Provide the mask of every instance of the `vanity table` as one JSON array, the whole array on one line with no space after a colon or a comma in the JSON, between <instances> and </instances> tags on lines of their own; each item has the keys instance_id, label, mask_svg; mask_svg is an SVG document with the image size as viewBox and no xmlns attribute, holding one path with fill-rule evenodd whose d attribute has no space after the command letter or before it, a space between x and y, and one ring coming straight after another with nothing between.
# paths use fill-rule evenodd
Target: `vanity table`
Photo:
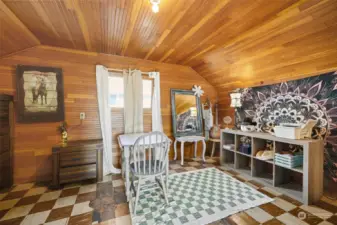
<instances>
[{"instance_id":1,"label":"vanity table","mask_svg":"<svg viewBox=\"0 0 337 225\"><path fill-rule=\"evenodd\" d=\"M205 138L201 136L186 136L177 138L176 139L174 143L174 154L175 152L174 160L178 159L177 158L177 142L181 142L181 165L185 164L184 163L184 143L187 142L193 142L194 144L194 156L196 159L197 145L198 141L201 141L203 145L202 159L204 163L205 161L205 157L206 147Z\"/></svg>"},{"instance_id":2,"label":"vanity table","mask_svg":"<svg viewBox=\"0 0 337 225\"><path fill-rule=\"evenodd\" d=\"M196 157L197 151L197 144L200 140L203 145L203 149L201 158L205 162L205 157L206 147L205 138L203 136L202 113L200 99L192 90L187 90L171 89L172 120L173 124L173 132L175 139L174 145L175 161L177 158L177 143L180 142L181 144L181 165L185 164L184 163L184 144L187 142L194 143L194 157Z\"/></svg>"}]
</instances>

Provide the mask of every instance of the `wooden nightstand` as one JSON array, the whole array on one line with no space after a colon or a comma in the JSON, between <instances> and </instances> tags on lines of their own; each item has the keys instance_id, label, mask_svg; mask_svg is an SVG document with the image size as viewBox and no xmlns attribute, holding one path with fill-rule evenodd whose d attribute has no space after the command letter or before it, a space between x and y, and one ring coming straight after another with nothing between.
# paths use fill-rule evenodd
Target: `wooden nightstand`
<instances>
[{"instance_id":1,"label":"wooden nightstand","mask_svg":"<svg viewBox=\"0 0 337 225\"><path fill-rule=\"evenodd\" d=\"M52 147L53 167L53 173L52 188L59 188L60 184L67 183L89 179L97 178L97 181L102 181L103 175L103 153L102 155L103 148L103 144L101 139L96 140L89 140L69 141L66 145L60 144Z\"/></svg>"}]
</instances>

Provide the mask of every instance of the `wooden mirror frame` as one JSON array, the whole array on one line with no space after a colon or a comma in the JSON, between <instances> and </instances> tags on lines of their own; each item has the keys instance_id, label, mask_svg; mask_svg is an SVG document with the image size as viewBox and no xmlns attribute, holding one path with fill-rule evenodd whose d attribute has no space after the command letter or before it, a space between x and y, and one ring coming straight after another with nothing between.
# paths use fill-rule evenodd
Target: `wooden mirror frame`
<instances>
[{"instance_id":1,"label":"wooden mirror frame","mask_svg":"<svg viewBox=\"0 0 337 225\"><path fill-rule=\"evenodd\" d=\"M171 89L171 101L172 113L172 117L173 131L174 137L191 136L201 136L203 135L203 131L202 114L200 97L194 95L194 92L191 90ZM176 104L175 97L176 94L189 95L195 96L196 100L197 116L197 121L198 127L197 125L197 130L193 132L177 132L176 116L176 107L175 102Z\"/></svg>"}]
</instances>

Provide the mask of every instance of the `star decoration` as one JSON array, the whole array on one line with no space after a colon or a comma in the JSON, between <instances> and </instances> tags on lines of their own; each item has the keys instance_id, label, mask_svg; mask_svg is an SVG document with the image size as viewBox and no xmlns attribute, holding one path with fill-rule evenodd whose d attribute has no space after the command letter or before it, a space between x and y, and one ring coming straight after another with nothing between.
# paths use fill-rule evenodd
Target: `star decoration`
<instances>
[{"instance_id":1,"label":"star decoration","mask_svg":"<svg viewBox=\"0 0 337 225\"><path fill-rule=\"evenodd\" d=\"M201 88L201 86L194 85L192 89L193 92L194 90L194 95L196 95L198 97L202 96L204 92Z\"/></svg>"}]
</instances>

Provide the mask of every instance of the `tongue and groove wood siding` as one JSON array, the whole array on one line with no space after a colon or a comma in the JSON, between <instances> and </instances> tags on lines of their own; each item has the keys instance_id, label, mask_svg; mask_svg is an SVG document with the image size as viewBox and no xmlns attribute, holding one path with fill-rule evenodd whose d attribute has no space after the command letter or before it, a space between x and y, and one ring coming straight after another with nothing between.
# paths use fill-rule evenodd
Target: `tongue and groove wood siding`
<instances>
[{"instance_id":1,"label":"tongue and groove wood siding","mask_svg":"<svg viewBox=\"0 0 337 225\"><path fill-rule=\"evenodd\" d=\"M272 84L306 77L320 74L330 71L337 70L337 0L299 0L290 7L286 8L276 15L255 27L241 34L229 41L224 42L221 48L209 52L203 55L202 59L194 60L194 64L188 64L211 83L218 90L220 105L219 109L220 118L227 115L233 116L234 112L233 108L229 107L230 101L229 92L237 88L250 87L255 86Z\"/></svg>"},{"instance_id":2,"label":"tongue and groove wood siding","mask_svg":"<svg viewBox=\"0 0 337 225\"><path fill-rule=\"evenodd\" d=\"M170 88L187 89L191 89L194 84L201 85L207 95L213 100L217 97L215 89L192 69L188 67L117 56L44 46L38 46L0 59L0 93L11 94L15 96L15 67L17 64L58 67L63 68L64 84L65 106L65 117L70 126L74 127L69 133L70 140L93 139L97 139L101 138L96 94L95 65L100 64L113 68L137 68L143 71L152 71L156 70L161 72L161 100L164 130L168 136L172 136L171 119ZM14 160L14 183L20 183L34 181L43 181L51 179L51 147L56 143L60 141L60 136L57 132L58 123L19 124L15 121ZM118 134L123 133L123 111L113 109L112 114L113 138L113 160L115 165L118 166L119 156L119 152L116 137ZM146 131L151 131L151 112L145 110L144 117L144 125ZM81 126L79 126L80 122L79 117L80 112L86 112L86 118Z\"/></svg>"}]
</instances>

